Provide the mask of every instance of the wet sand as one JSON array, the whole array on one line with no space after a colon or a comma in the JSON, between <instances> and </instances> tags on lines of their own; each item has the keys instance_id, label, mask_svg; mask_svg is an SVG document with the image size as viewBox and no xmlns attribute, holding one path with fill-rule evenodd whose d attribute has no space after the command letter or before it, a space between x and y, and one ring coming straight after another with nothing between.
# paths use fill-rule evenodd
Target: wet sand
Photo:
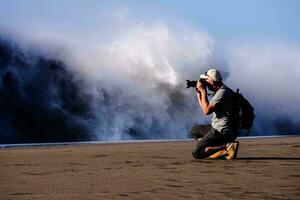
<instances>
[{"instance_id":1,"label":"wet sand","mask_svg":"<svg viewBox=\"0 0 300 200\"><path fill-rule=\"evenodd\" d=\"M276 199L300 199L300 137L288 137L284 138L254 139L241 139L238 159L229 161L225 160L194 160L191 155L191 151L195 144L195 141L171 142L162 142L122 144L102 144L82 145L39 147L16 148L0 149L0 199L115 199Z\"/></svg>"}]
</instances>

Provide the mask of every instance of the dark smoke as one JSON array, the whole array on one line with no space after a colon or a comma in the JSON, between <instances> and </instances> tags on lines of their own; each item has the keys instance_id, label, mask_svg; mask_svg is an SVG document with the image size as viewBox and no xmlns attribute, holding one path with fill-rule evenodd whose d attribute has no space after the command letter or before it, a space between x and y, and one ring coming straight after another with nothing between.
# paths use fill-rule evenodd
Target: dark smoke
<instances>
[{"instance_id":1,"label":"dark smoke","mask_svg":"<svg viewBox=\"0 0 300 200\"><path fill-rule=\"evenodd\" d=\"M300 130L300 124L294 122L291 118L287 117L278 117L274 122L274 124L279 133L282 133L284 135L294 135L299 134Z\"/></svg>"},{"instance_id":2,"label":"dark smoke","mask_svg":"<svg viewBox=\"0 0 300 200\"><path fill-rule=\"evenodd\" d=\"M13 43L0 39L0 78L1 82L0 86L1 111L0 118L1 126L0 143L43 142L72 141L79 141L91 139L89 125L89 121L94 119L89 103L89 96L85 94L81 87L81 82L75 79L71 72L66 70L65 64L57 60L48 59L37 55L33 56L27 55Z\"/></svg>"},{"instance_id":3,"label":"dark smoke","mask_svg":"<svg viewBox=\"0 0 300 200\"><path fill-rule=\"evenodd\" d=\"M193 96L183 93L184 85L180 87L164 83L158 83L151 93L164 96L157 105L161 105L165 110L157 109L147 99L156 97L150 97L148 91L145 95L145 99L136 96L121 88L113 85L103 87L100 80L96 88L96 92L92 93L85 80L78 78L75 71L70 71L63 61L22 49L12 42L1 38L0 43L0 97L1 101L0 128L0 143L62 142L75 141L123 139L144 139L167 138L186 138L190 127L195 124L199 114Z\"/></svg>"}]
</instances>

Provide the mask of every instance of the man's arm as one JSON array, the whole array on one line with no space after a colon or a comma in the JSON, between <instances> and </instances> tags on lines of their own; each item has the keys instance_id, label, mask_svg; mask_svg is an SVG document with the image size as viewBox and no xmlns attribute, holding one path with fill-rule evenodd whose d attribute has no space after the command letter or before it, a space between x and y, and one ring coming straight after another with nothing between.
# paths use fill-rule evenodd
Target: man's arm
<instances>
[{"instance_id":1,"label":"man's arm","mask_svg":"<svg viewBox=\"0 0 300 200\"><path fill-rule=\"evenodd\" d=\"M207 92L205 87L199 80L197 83L197 94L198 102L200 107L206 116L212 113L216 108L216 104L210 103L209 102L207 96Z\"/></svg>"},{"instance_id":2,"label":"man's arm","mask_svg":"<svg viewBox=\"0 0 300 200\"><path fill-rule=\"evenodd\" d=\"M196 87L196 93L198 102L201 110L203 110L201 100L201 93Z\"/></svg>"}]
</instances>

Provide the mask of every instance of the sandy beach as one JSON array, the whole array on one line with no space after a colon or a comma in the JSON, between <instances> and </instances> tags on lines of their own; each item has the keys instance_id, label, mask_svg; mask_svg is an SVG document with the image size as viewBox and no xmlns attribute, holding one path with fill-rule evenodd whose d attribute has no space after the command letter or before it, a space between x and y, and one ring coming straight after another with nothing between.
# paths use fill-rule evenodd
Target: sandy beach
<instances>
[{"instance_id":1,"label":"sandy beach","mask_svg":"<svg viewBox=\"0 0 300 200\"><path fill-rule=\"evenodd\" d=\"M286 137L282 138L252 139L241 139L238 159L229 161L225 160L194 160L191 153L196 141L135 143L125 144L101 144L13 148L0 149L0 199L108 199L300 199L300 137Z\"/></svg>"}]
</instances>

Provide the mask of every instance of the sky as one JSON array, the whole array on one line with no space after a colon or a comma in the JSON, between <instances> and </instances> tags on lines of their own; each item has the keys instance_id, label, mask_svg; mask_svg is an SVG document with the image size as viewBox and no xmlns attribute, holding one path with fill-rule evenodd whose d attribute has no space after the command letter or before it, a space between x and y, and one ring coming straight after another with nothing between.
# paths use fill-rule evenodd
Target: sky
<instances>
[{"instance_id":1,"label":"sky","mask_svg":"<svg viewBox=\"0 0 300 200\"><path fill-rule=\"evenodd\" d=\"M299 23L300 15L300 2L296 0L229 0L217 1L219 0L203 1L178 1L180 0L173 1L161 1L164 6L170 8L172 11L195 24L201 26L215 37L226 40L236 38L250 36L266 36L285 39L293 41L300 41L300 37L299 33L300 29Z\"/></svg>"},{"instance_id":2,"label":"sky","mask_svg":"<svg viewBox=\"0 0 300 200\"><path fill-rule=\"evenodd\" d=\"M138 18L140 14L145 18L153 19L158 19L162 17L166 20L181 20L192 25L203 29L213 36L218 41L223 42L235 40L242 38L265 37L263 38L277 39L300 43L300 28L299 24L300 14L300 2L296 0L214 0L207 1L195 0L180 1L182 0L155 0L151 1L123 0L105 1L89 0L85 1L81 0L67 0L61 1L55 0L49 1L41 0L29 0L25 1L17 0L0 0L0 25L4 26L9 26L14 23L27 25L29 21L31 24L44 22L58 24L67 22L88 27L93 25L93 20L89 20L97 14L113 8L124 10L130 10L130 14Z\"/></svg>"}]
</instances>

